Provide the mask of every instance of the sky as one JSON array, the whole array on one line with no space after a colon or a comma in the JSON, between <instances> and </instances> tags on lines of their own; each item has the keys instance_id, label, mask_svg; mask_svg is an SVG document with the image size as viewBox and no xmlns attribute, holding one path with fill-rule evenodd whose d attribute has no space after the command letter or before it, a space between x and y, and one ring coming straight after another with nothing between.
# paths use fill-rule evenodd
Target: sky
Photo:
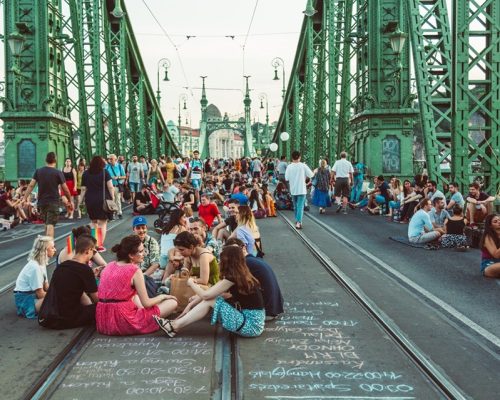
<instances>
[{"instance_id":1,"label":"sky","mask_svg":"<svg viewBox=\"0 0 500 400\"><path fill-rule=\"evenodd\" d=\"M249 81L252 103L252 119L265 121L265 110L260 109L259 94L267 94L271 122L278 119L282 103L281 95L282 81L273 81L274 70L270 63L274 57L281 57L284 61L287 81L292 66L306 5L306 0L134 0L124 0L152 86L156 91L158 59L167 58L171 64L168 73L170 82L162 81L163 73L160 67L161 108L165 119L177 122L179 99L183 92L188 96L187 111L181 111L183 125L188 118L192 127L198 127L200 118L201 76L206 76L207 100L216 105L222 113L227 112L230 117L237 118L244 116L243 100L245 84L244 75L250 75ZM281 80L281 68L279 74Z\"/></svg>"}]
</instances>

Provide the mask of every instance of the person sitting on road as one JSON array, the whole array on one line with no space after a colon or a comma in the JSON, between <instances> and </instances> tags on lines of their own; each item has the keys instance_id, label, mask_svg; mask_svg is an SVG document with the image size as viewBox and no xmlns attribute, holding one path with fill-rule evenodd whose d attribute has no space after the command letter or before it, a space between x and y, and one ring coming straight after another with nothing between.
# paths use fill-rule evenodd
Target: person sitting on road
<instances>
[{"instance_id":1,"label":"person sitting on road","mask_svg":"<svg viewBox=\"0 0 500 400\"><path fill-rule=\"evenodd\" d=\"M196 211L198 210L198 206L195 195L195 191L193 190L189 184L184 184L181 186L182 200L183 208L185 211L187 215L188 213L187 209L191 211L190 215L192 215L192 211Z\"/></svg>"},{"instance_id":2,"label":"person sitting on road","mask_svg":"<svg viewBox=\"0 0 500 400\"><path fill-rule=\"evenodd\" d=\"M213 232L213 237L220 241L224 242L230 235L238 227L237 218L239 203L238 199L229 199L227 202L227 208L229 216L221 223L215 226Z\"/></svg>"},{"instance_id":3,"label":"person sitting on road","mask_svg":"<svg viewBox=\"0 0 500 400\"><path fill-rule=\"evenodd\" d=\"M441 247L448 248L455 248L461 250L465 250L468 246L467 238L464 233L464 229L467 224L467 220L463 215L463 210L458 203L453 208L453 214L445 220L444 225L444 234L441 236L440 241Z\"/></svg>"},{"instance_id":4,"label":"person sitting on road","mask_svg":"<svg viewBox=\"0 0 500 400\"><path fill-rule=\"evenodd\" d=\"M289 210L293 209L292 203L292 199L285 182L281 181L277 183L274 193L274 198L277 210Z\"/></svg>"},{"instance_id":5,"label":"person sitting on road","mask_svg":"<svg viewBox=\"0 0 500 400\"><path fill-rule=\"evenodd\" d=\"M222 218L219 211L217 205L212 202L210 197L206 193L202 193L200 197L200 204L198 210L199 217L203 218L204 222L205 220L210 229L216 219L218 224L222 222Z\"/></svg>"},{"instance_id":6,"label":"person sitting on road","mask_svg":"<svg viewBox=\"0 0 500 400\"><path fill-rule=\"evenodd\" d=\"M431 180L429 181L428 181L425 188L424 187L424 192L429 199L433 202L435 198L440 197L438 198L442 198L444 202L446 208L446 200L445 196L443 192L437 189L437 184L435 181Z\"/></svg>"},{"instance_id":7,"label":"person sitting on road","mask_svg":"<svg viewBox=\"0 0 500 400\"><path fill-rule=\"evenodd\" d=\"M414 186L409 186L409 187L405 184L403 193L404 192L405 197L401 202L402 208L400 218L400 223L407 224L414 214L415 209L418 205L418 202L424 197L424 193L422 188L416 185Z\"/></svg>"},{"instance_id":8,"label":"person sitting on road","mask_svg":"<svg viewBox=\"0 0 500 400\"><path fill-rule=\"evenodd\" d=\"M36 319L48 288L47 267L49 259L54 256L56 251L53 238L49 236L38 236L35 240L32 248L28 257L28 262L23 268L17 278L14 290L14 298L18 315L30 319Z\"/></svg>"},{"instance_id":9,"label":"person sitting on road","mask_svg":"<svg viewBox=\"0 0 500 400\"><path fill-rule=\"evenodd\" d=\"M180 232L174 240L174 245L184 259L183 260L183 266L189 270L191 275L196 283L204 285L213 285L219 281L219 267L217 259L212 252L212 251L200 245L199 241L191 232ZM170 271L168 272L172 273L175 271Z\"/></svg>"},{"instance_id":10,"label":"person sitting on road","mask_svg":"<svg viewBox=\"0 0 500 400\"><path fill-rule=\"evenodd\" d=\"M135 196L133 209L134 213L144 215L150 215L155 213L155 210L152 204L151 197L149 191L148 186L144 184L139 192Z\"/></svg>"},{"instance_id":11,"label":"person sitting on road","mask_svg":"<svg viewBox=\"0 0 500 400\"><path fill-rule=\"evenodd\" d=\"M248 267L252 275L259 281L262 291L266 313L266 321L272 320L276 318L284 312L283 306L284 300L275 274L270 265L265 262L262 258L255 257L247 253L244 243L240 240L235 238L227 239L225 246L237 246L241 248L244 254L247 267Z\"/></svg>"},{"instance_id":12,"label":"person sitting on road","mask_svg":"<svg viewBox=\"0 0 500 400\"><path fill-rule=\"evenodd\" d=\"M266 208L259 192L259 191L260 190L255 188L251 190L249 198L249 204L253 214L255 218L259 219L261 218L265 218L267 215Z\"/></svg>"},{"instance_id":13,"label":"person sitting on road","mask_svg":"<svg viewBox=\"0 0 500 400\"><path fill-rule=\"evenodd\" d=\"M155 297L161 282L164 271L164 269L160 268L160 248L156 239L148 235L148 227L146 218L142 216L138 216L134 218L132 225L133 231L141 240L145 249L144 256L142 261L139 266L144 275L147 291L150 298Z\"/></svg>"},{"instance_id":14,"label":"person sitting on road","mask_svg":"<svg viewBox=\"0 0 500 400\"><path fill-rule=\"evenodd\" d=\"M460 193L458 184L455 182L451 182L448 187L449 188L449 192L451 196L447 204L446 209L450 211L453 210L455 204L459 205L463 210L465 203L465 202L461 193Z\"/></svg>"},{"instance_id":15,"label":"person sitting on road","mask_svg":"<svg viewBox=\"0 0 500 400\"><path fill-rule=\"evenodd\" d=\"M386 215L388 213L390 196L389 190L389 186L382 175L379 175L375 181L375 189L372 191L368 201L367 210L371 215L379 214L379 207L384 207L385 204L386 211Z\"/></svg>"},{"instance_id":16,"label":"person sitting on road","mask_svg":"<svg viewBox=\"0 0 500 400\"><path fill-rule=\"evenodd\" d=\"M60 264L68 260L72 260L75 254L74 249L64 247L59 253L56 259L56 267ZM91 260L95 267L92 265L95 276L98 277L103 268L106 266L106 262L103 258L100 253L96 253ZM72 229L73 241L74 243L81 235L86 235L91 236L91 227L87 225L84 225L79 227Z\"/></svg>"},{"instance_id":17,"label":"person sitting on road","mask_svg":"<svg viewBox=\"0 0 500 400\"><path fill-rule=\"evenodd\" d=\"M266 209L267 215L270 217L277 217L276 208L275 202L272 195L271 194L268 189L268 185L263 183L262 188L262 195L263 199Z\"/></svg>"},{"instance_id":18,"label":"person sitting on road","mask_svg":"<svg viewBox=\"0 0 500 400\"><path fill-rule=\"evenodd\" d=\"M231 195L231 199L235 199L238 200L240 205L247 205L249 201L248 194L248 190L249 189L244 186L239 186L239 190ZM235 191L237 187L235 183L235 189L234 187Z\"/></svg>"},{"instance_id":19,"label":"person sitting on road","mask_svg":"<svg viewBox=\"0 0 500 400\"><path fill-rule=\"evenodd\" d=\"M171 274L166 272L170 254L175 249L174 240L179 233L187 231L188 228L187 223L187 219L184 210L178 209L173 209L170 214L170 218L167 224L163 227L160 239L160 268L166 270L161 280L164 281Z\"/></svg>"},{"instance_id":20,"label":"person sitting on road","mask_svg":"<svg viewBox=\"0 0 500 400\"><path fill-rule=\"evenodd\" d=\"M112 250L116 255L116 261L110 262L102 272L98 293L99 297L96 312L96 326L99 333L109 335L126 335L145 334L157 331L158 328L152 317L157 316L165 317L175 311L177 306L177 299L173 296L162 294L158 295L153 298L148 297L143 274L139 266L143 261L145 250L144 244L138 235L131 235L122 239L120 243L113 246Z\"/></svg>"},{"instance_id":21,"label":"person sitting on road","mask_svg":"<svg viewBox=\"0 0 500 400\"><path fill-rule=\"evenodd\" d=\"M203 318L213 309L211 320L211 324L220 323L224 329L244 337L257 337L263 333L265 325L265 314L264 301L259 282L251 273L246 264L243 251L238 246L226 246L221 254L221 272L224 278L213 286L205 290L199 287L195 281L190 278L187 283L196 294L179 318L172 320L157 317L153 318L168 337L174 337L179 330ZM226 295L228 291L231 296Z\"/></svg>"},{"instance_id":22,"label":"person sitting on road","mask_svg":"<svg viewBox=\"0 0 500 400\"><path fill-rule=\"evenodd\" d=\"M218 260L220 259L221 245L222 243L215 239L210 231L209 231L207 223L200 217L192 217L188 220L189 222L189 231L199 240L199 244L212 252Z\"/></svg>"},{"instance_id":23,"label":"person sitting on road","mask_svg":"<svg viewBox=\"0 0 500 400\"><path fill-rule=\"evenodd\" d=\"M481 254L481 271L484 276L490 278L500 278L500 215L496 214L490 214L485 219L484 231L480 242Z\"/></svg>"},{"instance_id":24,"label":"person sitting on road","mask_svg":"<svg viewBox=\"0 0 500 400\"><path fill-rule=\"evenodd\" d=\"M255 221L253 214L248 206L239 206L238 210L237 219L238 225L237 227L230 236L230 238L237 238L241 240L245 245L248 253L255 256L257 255L256 240L258 237L260 240L260 233Z\"/></svg>"},{"instance_id":25,"label":"person sitting on road","mask_svg":"<svg viewBox=\"0 0 500 400\"><path fill-rule=\"evenodd\" d=\"M429 214L434 230L438 231L442 236L445 232L445 221L450 218L450 214L448 212L445 208L446 204L444 199L441 197L434 197L432 201L433 207L429 213Z\"/></svg>"},{"instance_id":26,"label":"person sitting on road","mask_svg":"<svg viewBox=\"0 0 500 400\"><path fill-rule=\"evenodd\" d=\"M419 206L420 209L415 213L410 221L408 229L408 238L411 243L419 244L431 242L437 240L441 236L440 232L434 229L429 215L432 205L430 199L425 198L420 201Z\"/></svg>"},{"instance_id":27,"label":"person sitting on road","mask_svg":"<svg viewBox=\"0 0 500 400\"><path fill-rule=\"evenodd\" d=\"M495 197L488 194L480 191L480 186L476 181L469 186L469 193L467 196L467 218L470 222L470 227L476 227L476 224L482 222L488 214L492 213L493 204Z\"/></svg>"},{"instance_id":28,"label":"person sitting on road","mask_svg":"<svg viewBox=\"0 0 500 400\"><path fill-rule=\"evenodd\" d=\"M39 317L39 324L45 327L55 329L66 329L95 324L95 314L96 304L98 300L97 293L97 286L94 274L92 270L89 266L90 261L97 251L96 246L97 242L95 238L87 235L80 235L75 243L75 254L72 259L62 262L54 271L44 302L48 299L56 299L56 303L52 313L46 314L45 304L42 305ZM53 319L49 315L54 314L57 310L58 317ZM49 307L53 305L48 304Z\"/></svg>"},{"instance_id":29,"label":"person sitting on road","mask_svg":"<svg viewBox=\"0 0 500 400\"><path fill-rule=\"evenodd\" d=\"M178 180L173 180L173 182L166 187L162 195L165 202L173 204L177 201L178 201L178 195L180 192L180 184Z\"/></svg>"}]
</instances>

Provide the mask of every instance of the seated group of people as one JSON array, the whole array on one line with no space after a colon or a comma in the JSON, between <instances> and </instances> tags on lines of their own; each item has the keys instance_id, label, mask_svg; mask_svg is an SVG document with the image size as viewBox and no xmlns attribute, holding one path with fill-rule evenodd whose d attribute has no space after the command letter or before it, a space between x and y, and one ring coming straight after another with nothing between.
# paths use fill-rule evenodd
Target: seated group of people
<instances>
[{"instance_id":1,"label":"seated group of people","mask_svg":"<svg viewBox=\"0 0 500 400\"><path fill-rule=\"evenodd\" d=\"M283 300L276 276L270 266L261 258L260 233L249 205L240 205L237 199L228 199L227 218L223 218L207 194L201 194L201 208L214 205L217 215L187 217L183 209L172 210L169 222L162 231L159 242L148 233L147 219L143 216L136 216L133 221L133 234L125 237L112 248L116 260L107 263L97 251L97 243L88 225L73 229L74 246L60 250L50 284L47 277L47 265L56 252L53 237L41 236L36 239L29 257L29 261L19 274L14 292L14 296L18 315L30 318L37 318L41 326L56 329L62 329L95 324L99 333L110 335L124 335L145 334L161 329L171 337L184 327L202 318L212 310L211 324L219 322L224 328L243 336L258 336L263 332L265 321L273 319L283 312ZM178 299L170 293L169 281L185 269L190 275L187 284L195 294L183 310L179 310ZM177 311L181 314L175 319L166 319Z\"/></svg>"}]
</instances>

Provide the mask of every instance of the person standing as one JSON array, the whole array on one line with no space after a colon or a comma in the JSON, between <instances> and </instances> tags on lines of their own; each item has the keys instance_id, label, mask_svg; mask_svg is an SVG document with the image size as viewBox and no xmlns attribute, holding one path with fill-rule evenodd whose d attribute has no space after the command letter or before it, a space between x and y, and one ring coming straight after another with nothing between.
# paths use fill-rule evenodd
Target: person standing
<instances>
[{"instance_id":1,"label":"person standing","mask_svg":"<svg viewBox=\"0 0 500 400\"><path fill-rule=\"evenodd\" d=\"M114 189L110 175L105 169L105 160L100 156L94 156L90 163L89 169L84 172L82 179L81 195L85 200L88 215L92 222L92 228L101 229L102 239L102 243L98 243L97 251L102 252L106 251L104 244L106 236L107 226L107 222L111 215L103 209L103 204L106 198L114 201Z\"/></svg>"},{"instance_id":2,"label":"person standing","mask_svg":"<svg viewBox=\"0 0 500 400\"><path fill-rule=\"evenodd\" d=\"M131 192L131 203L133 204L135 200L135 193L139 192L141 183L144 177L144 174L141 163L138 162L138 158L134 155L132 158L132 162L129 163L127 167L127 177L126 181L128 185Z\"/></svg>"},{"instance_id":3,"label":"person standing","mask_svg":"<svg viewBox=\"0 0 500 400\"><path fill-rule=\"evenodd\" d=\"M77 195L76 188L77 177L76 170L73 168L71 159L66 157L65 161L65 165L62 170L69 191L72 196L72 204L73 202L73 197ZM69 219L73 219L74 207L71 211L67 210L65 217ZM63 195L63 193L60 194Z\"/></svg>"},{"instance_id":4,"label":"person standing","mask_svg":"<svg viewBox=\"0 0 500 400\"><path fill-rule=\"evenodd\" d=\"M301 155L299 151L296 150L292 152L292 162L287 167L285 173L285 180L289 182L290 190L294 207L295 217L296 222L295 225L296 229L302 229L302 221L307 191L306 184L306 178L312 178L314 174L308 166L300 161L301 159Z\"/></svg>"},{"instance_id":5,"label":"person standing","mask_svg":"<svg viewBox=\"0 0 500 400\"><path fill-rule=\"evenodd\" d=\"M347 155L346 151L342 151L340 156L341 158L335 162L332 169L335 182L335 196L340 199L341 203L335 212L339 212L342 208L344 214L347 214L347 205L349 197L350 185L353 181L353 176L354 170L352 164L346 159Z\"/></svg>"},{"instance_id":6,"label":"person standing","mask_svg":"<svg viewBox=\"0 0 500 400\"><path fill-rule=\"evenodd\" d=\"M200 154L198 150L193 151L193 159L189 162L188 173L188 177L193 188L195 192L196 206L199 203L200 199L199 195L203 178L203 163L200 159Z\"/></svg>"},{"instance_id":7,"label":"person standing","mask_svg":"<svg viewBox=\"0 0 500 400\"><path fill-rule=\"evenodd\" d=\"M331 200L329 195L330 181L330 170L325 159L320 160L320 164L319 168L315 170L315 176L316 180L315 187L313 195L312 204L319 207L320 214L324 214L326 211L326 207L331 207Z\"/></svg>"},{"instance_id":8,"label":"person standing","mask_svg":"<svg viewBox=\"0 0 500 400\"><path fill-rule=\"evenodd\" d=\"M23 202L28 201L30 194L37 183L38 185L38 201L37 205L39 210L40 218L45 222L45 234L54 238L54 228L58 221L60 196L59 185L67 201L66 206L69 212L73 212L73 207L71 194L65 182L64 173L56 168L56 154L53 152L49 152L46 157L46 166L36 170L32 179L23 197Z\"/></svg>"},{"instance_id":9,"label":"person standing","mask_svg":"<svg viewBox=\"0 0 500 400\"><path fill-rule=\"evenodd\" d=\"M285 178L285 174L288 164L286 161L286 156L284 155L282 156L281 156L280 160L277 166L278 178L279 181L286 183Z\"/></svg>"},{"instance_id":10,"label":"person standing","mask_svg":"<svg viewBox=\"0 0 500 400\"><path fill-rule=\"evenodd\" d=\"M360 197L362 193L363 183L364 179L364 175L366 167L361 161L356 162L355 160L353 168L353 178L354 178L350 201L351 203L355 203L359 202Z\"/></svg>"},{"instance_id":11,"label":"person standing","mask_svg":"<svg viewBox=\"0 0 500 400\"><path fill-rule=\"evenodd\" d=\"M121 220L122 216L121 194L123 191L123 187L124 181L126 177L125 171L123 166L117 162L117 156L114 154L110 154L108 157L108 163L105 168L111 177L114 190L114 197L115 203L117 207L117 215Z\"/></svg>"}]
</instances>

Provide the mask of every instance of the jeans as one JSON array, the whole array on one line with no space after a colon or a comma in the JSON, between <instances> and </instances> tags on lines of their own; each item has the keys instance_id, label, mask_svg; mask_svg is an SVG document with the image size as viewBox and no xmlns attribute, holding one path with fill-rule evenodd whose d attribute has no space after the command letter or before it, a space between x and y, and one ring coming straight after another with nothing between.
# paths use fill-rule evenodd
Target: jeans
<instances>
[{"instance_id":1,"label":"jeans","mask_svg":"<svg viewBox=\"0 0 500 400\"><path fill-rule=\"evenodd\" d=\"M294 207L295 218L296 222L302 223L304 208L306 197L305 193L304 195L292 195L292 200Z\"/></svg>"},{"instance_id":2,"label":"jeans","mask_svg":"<svg viewBox=\"0 0 500 400\"><path fill-rule=\"evenodd\" d=\"M359 202L359 199L362 192L363 182L363 178L359 179L354 177L354 181L351 193L350 200L353 204Z\"/></svg>"},{"instance_id":3,"label":"jeans","mask_svg":"<svg viewBox=\"0 0 500 400\"><path fill-rule=\"evenodd\" d=\"M420 236L409 237L409 242L418 244L427 243L435 240L439 238L440 234L436 231L429 231L431 232L426 232L419 235Z\"/></svg>"}]
</instances>

